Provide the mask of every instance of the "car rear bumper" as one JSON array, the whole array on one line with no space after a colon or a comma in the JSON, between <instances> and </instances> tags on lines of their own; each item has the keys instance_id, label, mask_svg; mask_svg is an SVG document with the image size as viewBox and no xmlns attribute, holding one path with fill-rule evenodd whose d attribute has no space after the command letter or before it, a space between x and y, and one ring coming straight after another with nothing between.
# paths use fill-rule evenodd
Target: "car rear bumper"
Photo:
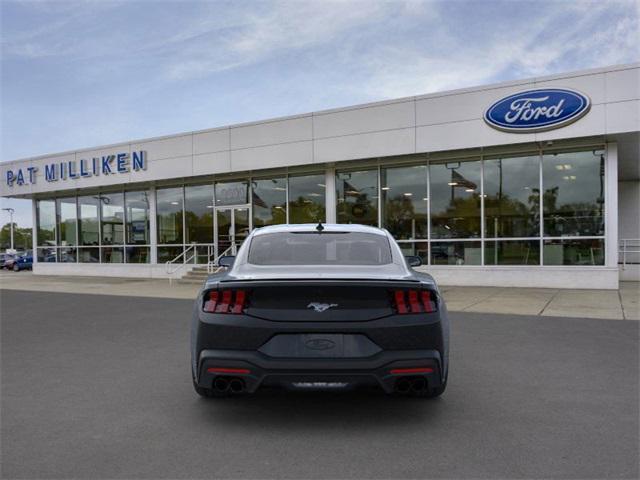
<instances>
[{"instance_id":1,"label":"car rear bumper","mask_svg":"<svg viewBox=\"0 0 640 480\"><path fill-rule=\"evenodd\" d=\"M240 377L244 380L247 392L252 393L262 386L275 386L298 389L319 388L346 388L378 385L387 393L393 392L396 382L399 378L421 376L427 380L429 387L439 387L442 381L441 376L442 366L440 354L437 350L412 350L382 351L370 357L362 358L273 358L256 351L230 350L203 350L199 355L197 384L204 388L211 388L217 376ZM432 371L412 372L415 367ZM392 373L393 369L401 371Z\"/></svg>"}]
</instances>

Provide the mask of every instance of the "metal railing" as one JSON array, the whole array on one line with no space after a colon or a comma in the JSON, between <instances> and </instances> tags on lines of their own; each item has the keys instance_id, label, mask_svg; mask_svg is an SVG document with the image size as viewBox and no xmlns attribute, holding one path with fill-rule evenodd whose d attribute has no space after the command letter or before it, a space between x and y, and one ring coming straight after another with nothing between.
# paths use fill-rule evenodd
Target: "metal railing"
<instances>
[{"instance_id":1,"label":"metal railing","mask_svg":"<svg viewBox=\"0 0 640 480\"><path fill-rule=\"evenodd\" d=\"M234 242L227 249L217 256L214 260L210 260L207 265L207 271L209 274L216 273L223 267L219 267L218 264L219 260L224 256L231 255L236 255L237 251L237 248Z\"/></svg>"},{"instance_id":2,"label":"metal railing","mask_svg":"<svg viewBox=\"0 0 640 480\"><path fill-rule=\"evenodd\" d=\"M196 264L197 260L196 244L192 243L189 247L183 250L183 252L178 255L173 259L165 263L166 267L166 272L169 277L169 281L171 285L174 274L185 267L186 265L191 263ZM178 263L181 258L182 262Z\"/></svg>"},{"instance_id":3,"label":"metal railing","mask_svg":"<svg viewBox=\"0 0 640 480\"><path fill-rule=\"evenodd\" d=\"M640 239L636 238L637 239L619 239L619 254L622 258L619 258L619 262L622 266L623 271L627 264L635 264L639 263L640 255ZM639 256L633 261L629 261L629 256L636 254Z\"/></svg>"}]
</instances>

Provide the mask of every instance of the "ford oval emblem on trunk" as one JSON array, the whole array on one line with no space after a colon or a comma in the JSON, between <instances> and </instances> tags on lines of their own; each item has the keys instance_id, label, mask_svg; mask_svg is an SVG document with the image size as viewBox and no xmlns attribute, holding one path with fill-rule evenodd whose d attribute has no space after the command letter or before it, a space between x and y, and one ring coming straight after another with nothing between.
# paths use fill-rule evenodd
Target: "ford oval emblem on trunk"
<instances>
[{"instance_id":1,"label":"ford oval emblem on trunk","mask_svg":"<svg viewBox=\"0 0 640 480\"><path fill-rule=\"evenodd\" d=\"M485 122L495 129L511 132L529 133L559 128L575 121L582 117L589 111L591 103L589 97L575 90L563 89L535 89L521 92L504 98L496 102L487 109L484 115Z\"/></svg>"},{"instance_id":2,"label":"ford oval emblem on trunk","mask_svg":"<svg viewBox=\"0 0 640 480\"><path fill-rule=\"evenodd\" d=\"M310 339L305 342L305 344L309 349L318 350L325 350L333 348L335 345L335 343L328 339L316 338L314 339Z\"/></svg>"}]
</instances>

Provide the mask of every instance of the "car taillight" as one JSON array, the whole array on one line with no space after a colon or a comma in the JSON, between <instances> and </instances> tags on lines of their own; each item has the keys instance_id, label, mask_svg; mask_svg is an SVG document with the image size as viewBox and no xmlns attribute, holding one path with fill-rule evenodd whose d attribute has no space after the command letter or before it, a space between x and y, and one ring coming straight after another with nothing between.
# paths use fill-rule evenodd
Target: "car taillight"
<instances>
[{"instance_id":1,"label":"car taillight","mask_svg":"<svg viewBox=\"0 0 640 480\"><path fill-rule=\"evenodd\" d=\"M247 304L247 292L243 290L226 289L228 290L216 291L210 291L205 294L203 310L209 313L236 314L242 314Z\"/></svg>"},{"instance_id":2,"label":"car taillight","mask_svg":"<svg viewBox=\"0 0 640 480\"><path fill-rule=\"evenodd\" d=\"M435 293L429 290L394 290L392 293L392 300L393 306L398 314L421 313L428 313L435 312L437 308Z\"/></svg>"}]
</instances>

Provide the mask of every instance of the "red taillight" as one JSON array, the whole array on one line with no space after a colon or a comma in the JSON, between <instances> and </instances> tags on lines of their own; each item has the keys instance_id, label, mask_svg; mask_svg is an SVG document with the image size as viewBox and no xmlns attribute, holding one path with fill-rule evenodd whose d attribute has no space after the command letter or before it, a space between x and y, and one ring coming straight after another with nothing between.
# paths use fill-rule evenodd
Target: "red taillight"
<instances>
[{"instance_id":1,"label":"red taillight","mask_svg":"<svg viewBox=\"0 0 640 480\"><path fill-rule=\"evenodd\" d=\"M419 313L430 313L436 311L436 303L435 294L428 290L393 290L393 305L398 314Z\"/></svg>"},{"instance_id":2,"label":"red taillight","mask_svg":"<svg viewBox=\"0 0 640 480\"><path fill-rule=\"evenodd\" d=\"M205 300L203 308L204 311L210 313L237 314L241 314L245 309L247 302L247 292L244 290L237 290L227 289L229 290L217 291L210 291L205 294Z\"/></svg>"},{"instance_id":3,"label":"red taillight","mask_svg":"<svg viewBox=\"0 0 640 480\"><path fill-rule=\"evenodd\" d=\"M250 374L250 369L238 368L215 367L214 367L206 369L208 373L227 374Z\"/></svg>"},{"instance_id":4,"label":"red taillight","mask_svg":"<svg viewBox=\"0 0 640 480\"><path fill-rule=\"evenodd\" d=\"M435 368L427 367L416 367L414 368L402 368L394 369L390 370L390 374L397 375L416 374L420 374L433 373Z\"/></svg>"}]
</instances>

